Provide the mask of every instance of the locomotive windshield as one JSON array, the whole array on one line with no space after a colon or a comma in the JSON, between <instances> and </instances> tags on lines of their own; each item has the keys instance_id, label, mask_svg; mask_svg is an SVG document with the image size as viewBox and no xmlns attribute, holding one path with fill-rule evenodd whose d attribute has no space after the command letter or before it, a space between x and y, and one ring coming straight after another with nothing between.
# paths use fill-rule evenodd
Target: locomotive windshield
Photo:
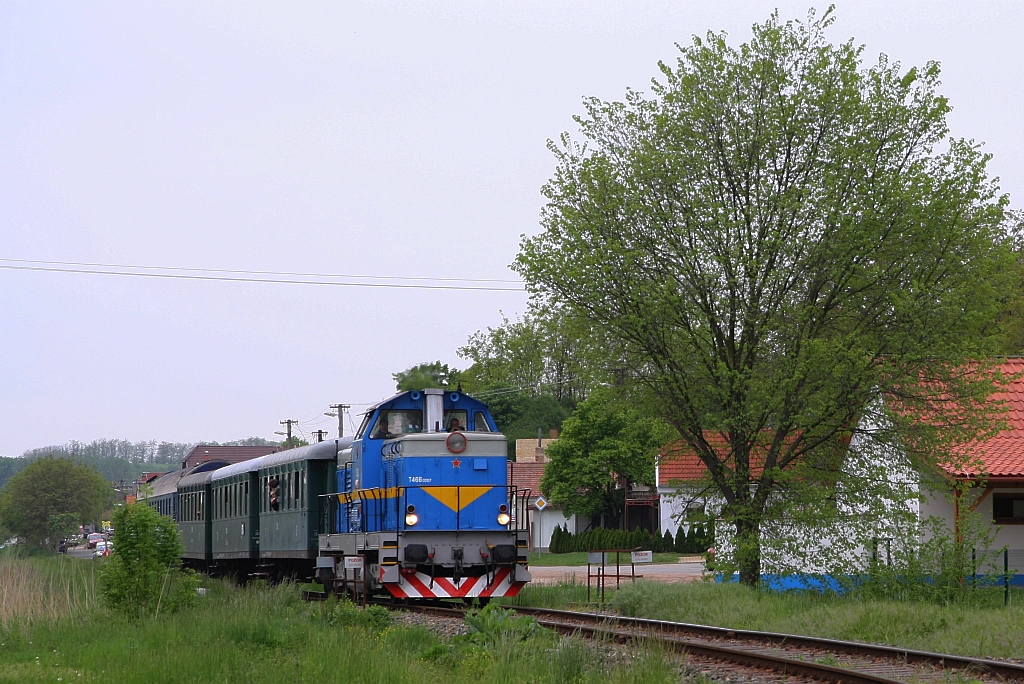
<instances>
[{"instance_id":1,"label":"locomotive windshield","mask_svg":"<svg viewBox=\"0 0 1024 684\"><path fill-rule=\"evenodd\" d=\"M466 430L468 425L467 410L446 410L444 413L444 421L445 431L449 432Z\"/></svg>"},{"instance_id":2,"label":"locomotive windshield","mask_svg":"<svg viewBox=\"0 0 1024 684\"><path fill-rule=\"evenodd\" d=\"M370 439L387 439L406 434L419 433L422 429L422 410L391 410L381 411L380 415L370 434Z\"/></svg>"}]
</instances>

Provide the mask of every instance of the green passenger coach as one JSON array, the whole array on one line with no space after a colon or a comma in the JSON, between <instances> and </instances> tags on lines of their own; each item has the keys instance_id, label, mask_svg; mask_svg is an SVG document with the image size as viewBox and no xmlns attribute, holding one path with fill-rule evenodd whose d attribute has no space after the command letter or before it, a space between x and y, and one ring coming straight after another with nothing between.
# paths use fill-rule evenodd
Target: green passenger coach
<instances>
[{"instance_id":1,"label":"green passenger coach","mask_svg":"<svg viewBox=\"0 0 1024 684\"><path fill-rule=\"evenodd\" d=\"M214 472L202 472L182 477L178 484L179 498L179 528L181 532L184 549L182 557L189 565L205 569L212 559L211 532L211 520L207 512L210 495L210 484Z\"/></svg>"},{"instance_id":2,"label":"green passenger coach","mask_svg":"<svg viewBox=\"0 0 1024 684\"><path fill-rule=\"evenodd\" d=\"M257 475L260 463L265 456L231 465L216 471L212 474L210 514L212 518L212 557L214 562L228 560L257 561L259 553L259 495L257 483Z\"/></svg>"},{"instance_id":3,"label":"green passenger coach","mask_svg":"<svg viewBox=\"0 0 1024 684\"><path fill-rule=\"evenodd\" d=\"M259 559L294 559L303 563L296 565L307 573L318 553L318 536L322 501L321 496L331 491L330 487L334 477L335 463L339 450L350 446L350 439L328 441L275 453L258 459L259 553Z\"/></svg>"}]
</instances>

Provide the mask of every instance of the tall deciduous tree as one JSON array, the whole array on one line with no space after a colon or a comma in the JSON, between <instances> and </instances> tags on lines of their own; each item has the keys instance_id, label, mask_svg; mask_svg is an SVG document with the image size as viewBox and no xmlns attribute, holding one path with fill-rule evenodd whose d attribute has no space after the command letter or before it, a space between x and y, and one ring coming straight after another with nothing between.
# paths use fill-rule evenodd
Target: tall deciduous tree
<instances>
[{"instance_id":1,"label":"tall deciduous tree","mask_svg":"<svg viewBox=\"0 0 1024 684\"><path fill-rule=\"evenodd\" d=\"M671 433L659 419L644 415L634 407L614 395L612 391L603 387L579 404L572 416L564 421L559 439L548 446L546 452L550 460L545 469L540 488L566 514L583 514L593 518L603 515L616 527L622 511L624 484L633 483L653 484L655 460L659 450Z\"/></svg>"},{"instance_id":2,"label":"tall deciduous tree","mask_svg":"<svg viewBox=\"0 0 1024 684\"><path fill-rule=\"evenodd\" d=\"M112 487L101 475L91 468L77 464L70 460L49 457L36 460L6 482L0 492L0 516L3 526L32 545L42 546L48 542L55 546L64 532L53 528L52 521L66 514L72 515L78 523L96 522L112 497Z\"/></svg>"},{"instance_id":3,"label":"tall deciduous tree","mask_svg":"<svg viewBox=\"0 0 1024 684\"><path fill-rule=\"evenodd\" d=\"M904 70L884 57L865 69L860 48L849 42L833 46L823 34L832 19L811 14L806 22L781 22L777 15L754 27L751 41L733 48L722 34L711 33L682 49L675 66L663 64L650 96L630 91L623 102L586 101L586 115L577 119L586 142L578 145L567 135L551 146L558 168L546 187L542 234L524 241L516 265L538 300L582 316L606 337L608 352L706 465L712 484L726 503L721 515L734 526L741 581L752 585L760 579L760 527L768 505L777 506L842 462L842 449L876 392L898 399L900 408L891 417L900 430L918 429L913 456L926 463L950 457L948 446L992 427L985 402L994 380L984 372L964 372L965 364L989 355L991 326L1013 257L1004 223L1007 200L985 173L987 158L973 142L947 139L948 100L938 94L938 64Z\"/></svg>"}]
</instances>

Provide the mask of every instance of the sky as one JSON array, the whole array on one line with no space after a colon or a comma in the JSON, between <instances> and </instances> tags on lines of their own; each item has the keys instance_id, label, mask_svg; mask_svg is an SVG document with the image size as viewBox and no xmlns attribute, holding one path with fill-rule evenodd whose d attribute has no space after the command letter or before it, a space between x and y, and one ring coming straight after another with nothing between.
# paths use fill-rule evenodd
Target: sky
<instances>
[{"instance_id":1,"label":"sky","mask_svg":"<svg viewBox=\"0 0 1024 684\"><path fill-rule=\"evenodd\" d=\"M648 90L659 60L671 61L694 34L723 30L738 44L777 7L783 18L803 18L811 3L778 1L572 2L105 2L0 2L0 259L439 279L508 280L521 237L538 232L542 187L555 167L546 142L574 128L584 96L621 100L627 88ZM101 438L190 442L258 436L273 439L282 419L300 419L300 434L337 425L323 413L332 402L353 404L353 415L394 392L392 374L426 360L468 366L456 353L470 335L525 311L526 297L514 283L377 280L363 282L500 288L464 290L330 286L131 277L0 269L0 456L15 456L32 447ZM838 1L830 39L863 43L868 62L883 53L907 66L940 61L952 135L978 140L993 157L990 168L1012 200L1024 196L1024 50L1024 2Z\"/></svg>"}]
</instances>

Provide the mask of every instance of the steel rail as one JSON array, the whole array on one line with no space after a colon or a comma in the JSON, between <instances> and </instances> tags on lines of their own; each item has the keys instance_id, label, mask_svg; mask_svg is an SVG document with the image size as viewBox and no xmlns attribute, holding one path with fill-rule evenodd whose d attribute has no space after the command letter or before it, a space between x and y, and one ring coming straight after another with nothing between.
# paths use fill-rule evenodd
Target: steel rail
<instances>
[{"instance_id":1,"label":"steel rail","mask_svg":"<svg viewBox=\"0 0 1024 684\"><path fill-rule=\"evenodd\" d=\"M592 624L582 624L561 620L541 617L537 620L539 624L560 633L570 635L581 635L594 639L604 638L627 644L638 639L646 639L667 645L676 651L700 656L722 662L819 680L839 682L843 684L905 684L901 681L860 671L712 644L697 642L662 633L650 634L640 634L598 623L606 622L605 617L594 614L540 609L528 609L533 614L556 613L571 619L598 617ZM392 608L447 617L459 618L465 615L467 609L414 604L400 604L385 600L375 602ZM520 607L509 607L518 612L528 612Z\"/></svg>"},{"instance_id":2,"label":"steel rail","mask_svg":"<svg viewBox=\"0 0 1024 684\"><path fill-rule=\"evenodd\" d=\"M638 639L647 639L670 647L679 652L760 669L767 669L786 675L796 675L818 680L841 682L845 684L905 684L898 680L856 670L751 651L695 641L664 634L639 634L629 631L594 625L584 625L547 619L538 619L538 623L561 633L570 635L583 634L592 638L612 638L621 643L629 643Z\"/></svg>"},{"instance_id":3,"label":"steel rail","mask_svg":"<svg viewBox=\"0 0 1024 684\"><path fill-rule=\"evenodd\" d=\"M1024 680L1024 665L982 658L930 652L891 646L779 633L725 628L705 625L552 609L521 607L513 607L519 612L532 615L548 615L557 618L583 620L595 623L616 623L671 634L689 634L721 639L754 641L777 646L805 647L849 655L859 655L891 660L929 665L942 669L962 669L977 673L987 673L1003 679Z\"/></svg>"}]
</instances>

